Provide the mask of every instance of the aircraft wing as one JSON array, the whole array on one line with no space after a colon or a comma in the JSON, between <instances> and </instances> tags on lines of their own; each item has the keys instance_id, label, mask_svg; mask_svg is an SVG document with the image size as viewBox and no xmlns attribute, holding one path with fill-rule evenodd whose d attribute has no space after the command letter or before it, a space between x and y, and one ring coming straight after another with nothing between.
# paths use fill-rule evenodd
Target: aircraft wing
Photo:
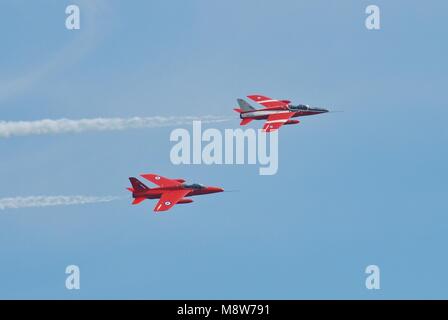
<instances>
[{"instance_id":1,"label":"aircraft wing","mask_svg":"<svg viewBox=\"0 0 448 320\"><path fill-rule=\"evenodd\" d=\"M266 132L270 132L274 131L278 129L288 121L294 114L293 112L286 112L284 113L278 113L270 115L267 120L263 127L263 131Z\"/></svg>"},{"instance_id":2,"label":"aircraft wing","mask_svg":"<svg viewBox=\"0 0 448 320\"><path fill-rule=\"evenodd\" d=\"M248 98L262 105L267 108L272 108L287 107L290 101L284 100L278 100L274 99L261 95L249 95Z\"/></svg>"},{"instance_id":3,"label":"aircraft wing","mask_svg":"<svg viewBox=\"0 0 448 320\"><path fill-rule=\"evenodd\" d=\"M159 186L160 187L168 187L177 186L181 185L180 179L175 180L166 178L159 175L153 174L142 174L141 176L146 179Z\"/></svg>"},{"instance_id":4,"label":"aircraft wing","mask_svg":"<svg viewBox=\"0 0 448 320\"><path fill-rule=\"evenodd\" d=\"M166 211L170 209L172 207L180 200L192 190L176 190L174 191L167 191L163 193L160 199L156 205L154 209L154 211L158 212L161 211Z\"/></svg>"}]
</instances>

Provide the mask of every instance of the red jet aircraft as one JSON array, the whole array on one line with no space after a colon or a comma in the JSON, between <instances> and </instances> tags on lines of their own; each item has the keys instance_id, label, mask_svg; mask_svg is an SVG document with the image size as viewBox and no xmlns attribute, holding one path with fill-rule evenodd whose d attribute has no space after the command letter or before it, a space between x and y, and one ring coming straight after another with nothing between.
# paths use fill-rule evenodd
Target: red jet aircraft
<instances>
[{"instance_id":1,"label":"red jet aircraft","mask_svg":"<svg viewBox=\"0 0 448 320\"><path fill-rule=\"evenodd\" d=\"M283 125L298 124L299 120L291 120L291 118L296 117L319 114L328 112L328 110L320 108L313 108L307 105L291 105L289 100L277 100L261 95L251 95L247 97L256 102L264 107L263 109L255 109L243 99L237 99L240 108L233 109L240 114L241 121L240 125L246 125L253 120L267 119L267 120L263 127L263 132L271 132L277 130Z\"/></svg>"},{"instance_id":2,"label":"red jet aircraft","mask_svg":"<svg viewBox=\"0 0 448 320\"><path fill-rule=\"evenodd\" d=\"M126 188L131 191L134 199L132 203L134 205L138 204L147 199L160 199L156 205L153 211L167 211L177 203L181 204L194 202L192 200L183 197L187 197L212 193L223 192L224 190L218 187L207 187L200 184L186 184L184 179L168 179L159 175L153 174L143 174L142 177L150 181L158 186L157 188L150 188L148 187L136 178L132 177L129 178L133 188Z\"/></svg>"}]
</instances>

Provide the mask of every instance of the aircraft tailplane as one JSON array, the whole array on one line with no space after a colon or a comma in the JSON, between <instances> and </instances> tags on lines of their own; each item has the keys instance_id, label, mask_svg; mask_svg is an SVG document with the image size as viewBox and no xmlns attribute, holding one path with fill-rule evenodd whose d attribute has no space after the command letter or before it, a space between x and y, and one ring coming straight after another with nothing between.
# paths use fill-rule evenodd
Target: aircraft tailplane
<instances>
[{"instance_id":1,"label":"aircraft tailplane","mask_svg":"<svg viewBox=\"0 0 448 320\"><path fill-rule=\"evenodd\" d=\"M244 118L240 123L241 126L246 125L252 121L254 119L250 118Z\"/></svg>"},{"instance_id":2,"label":"aircraft tailplane","mask_svg":"<svg viewBox=\"0 0 448 320\"><path fill-rule=\"evenodd\" d=\"M132 205L136 205L144 201L145 199L146 201L146 198L140 197L136 198L135 198L132 203Z\"/></svg>"}]
</instances>

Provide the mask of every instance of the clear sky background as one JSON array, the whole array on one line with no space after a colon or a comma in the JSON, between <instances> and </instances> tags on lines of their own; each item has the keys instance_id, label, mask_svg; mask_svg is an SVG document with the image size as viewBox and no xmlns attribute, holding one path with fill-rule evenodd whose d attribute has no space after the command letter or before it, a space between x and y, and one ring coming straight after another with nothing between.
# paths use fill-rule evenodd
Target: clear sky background
<instances>
[{"instance_id":1,"label":"clear sky background","mask_svg":"<svg viewBox=\"0 0 448 320\"><path fill-rule=\"evenodd\" d=\"M222 129L238 127L239 119L232 109L236 98L257 93L345 112L304 118L299 126L286 126L280 130L279 174L259 177L257 166L173 166L169 159L171 128L9 138L0 140L0 198L36 195L116 195L124 198L113 202L69 207L35 208L0 211L0 298L50 298L251 299L351 298L360 299L397 298L448 298L448 284L447 127L448 44L446 40L448 3L444 1L258 1L117 1L43 1L0 1L0 119L8 121L69 118L193 115L235 116L235 120L214 126ZM218 185L236 192L197 197L191 205L180 205L165 214L153 215L154 200L131 207L127 177L149 172L211 185ZM364 27L365 7L373 3L381 8L381 31L369 31ZM81 31L65 30L65 6L75 3L81 7ZM65 266L76 263L81 269L81 291L65 290ZM381 268L381 289L370 291L365 288L365 268L372 263ZM262 127L261 121L249 126Z\"/></svg>"}]
</instances>

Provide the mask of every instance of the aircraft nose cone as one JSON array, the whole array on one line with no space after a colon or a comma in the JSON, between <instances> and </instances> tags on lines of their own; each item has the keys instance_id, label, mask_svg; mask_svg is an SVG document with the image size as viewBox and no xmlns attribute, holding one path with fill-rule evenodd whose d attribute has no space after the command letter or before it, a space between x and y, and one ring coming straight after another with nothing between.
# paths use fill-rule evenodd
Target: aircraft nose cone
<instances>
[{"instance_id":1,"label":"aircraft nose cone","mask_svg":"<svg viewBox=\"0 0 448 320\"><path fill-rule=\"evenodd\" d=\"M217 187L210 187L210 191L215 192L223 192L224 190L224 189Z\"/></svg>"},{"instance_id":2,"label":"aircraft nose cone","mask_svg":"<svg viewBox=\"0 0 448 320\"><path fill-rule=\"evenodd\" d=\"M329 112L329 110L322 108L317 107L313 107L308 109L317 113L325 113Z\"/></svg>"}]
</instances>

